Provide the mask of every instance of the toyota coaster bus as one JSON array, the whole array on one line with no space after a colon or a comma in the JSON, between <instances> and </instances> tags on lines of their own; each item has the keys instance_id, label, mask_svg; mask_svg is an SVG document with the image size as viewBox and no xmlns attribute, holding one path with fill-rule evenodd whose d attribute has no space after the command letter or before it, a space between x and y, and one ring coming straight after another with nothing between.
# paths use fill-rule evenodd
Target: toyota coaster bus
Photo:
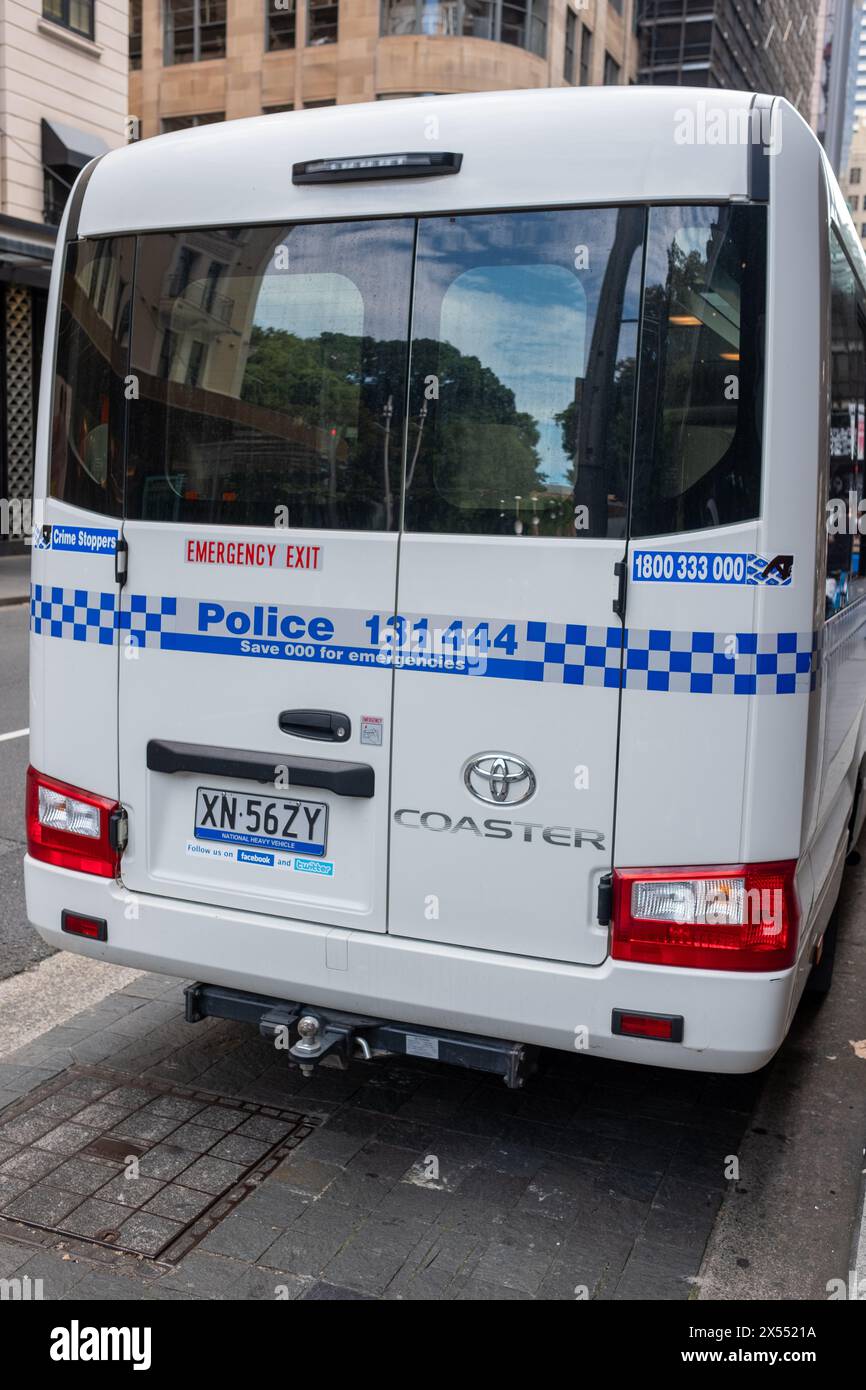
<instances>
[{"instance_id":1,"label":"toyota coaster bus","mask_svg":"<svg viewBox=\"0 0 866 1390\"><path fill-rule=\"evenodd\" d=\"M863 820L866 605L858 593L859 535L827 534L828 500L862 493L866 260L843 198L817 139L784 100L737 92L607 88L526 91L389 102L233 121L137 143L97 159L79 176L60 227L49 301L37 447L31 610L31 768L28 774L26 888L29 919L51 946L188 979L187 1016L252 1020L308 1071L324 1058L408 1054L481 1068L516 1085L539 1045L682 1069L748 1072L778 1050L806 985L827 988L839 881Z\"/></svg>"}]
</instances>

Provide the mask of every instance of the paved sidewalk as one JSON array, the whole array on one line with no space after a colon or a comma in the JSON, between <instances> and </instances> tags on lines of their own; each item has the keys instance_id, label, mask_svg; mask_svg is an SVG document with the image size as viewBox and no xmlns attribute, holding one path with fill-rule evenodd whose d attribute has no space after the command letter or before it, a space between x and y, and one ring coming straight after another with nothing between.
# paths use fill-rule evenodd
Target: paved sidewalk
<instances>
[{"instance_id":1,"label":"paved sidewalk","mask_svg":"<svg viewBox=\"0 0 866 1390\"><path fill-rule=\"evenodd\" d=\"M215 1188L199 1154L217 1138L205 1125L236 1123L237 1103L295 1115L307 1136L237 1205L193 1249L169 1248L157 1259L139 1257L0 1217L0 1278L42 1278L45 1298L374 1299L686 1299L696 1294L694 1279L724 1191L724 1156L737 1151L762 1077L722 1077L634 1068L575 1055L545 1054L540 1074L517 1094L497 1082L418 1059L353 1064L347 1073L322 1067L306 1082L253 1028L211 1019L194 1026L182 1022L182 983L146 974L0 1061L0 1208L15 1207L59 1227L127 1200L164 1213L167 1202L201 1208ZM118 1167L97 1172L108 1160L104 1138L72 1161L69 1154L107 1124L119 1154L181 1122L167 1116L206 1104L214 1120L192 1121L141 1160L143 1189L117 1179ZM173 1191L158 1191L156 1162L174 1154ZM143 1087L172 1084L180 1097L147 1098ZM75 1066L92 1069L68 1082L64 1069ZM145 1099L147 1115L128 1116ZM43 1096L28 1113L28 1097Z\"/></svg>"},{"instance_id":2,"label":"paved sidewalk","mask_svg":"<svg viewBox=\"0 0 866 1390\"><path fill-rule=\"evenodd\" d=\"M141 972L129 968L92 960L66 951L50 954L33 968L18 972L0 981L0 1062L5 1061L4 1054L44 1035L49 1027L65 1023L81 1012L83 1005L91 1006L137 979ZM31 932L34 942L43 945L36 933Z\"/></svg>"},{"instance_id":3,"label":"paved sidewalk","mask_svg":"<svg viewBox=\"0 0 866 1390\"><path fill-rule=\"evenodd\" d=\"M24 555L0 556L0 606L5 606L26 601L29 597L30 587L30 551Z\"/></svg>"}]
</instances>

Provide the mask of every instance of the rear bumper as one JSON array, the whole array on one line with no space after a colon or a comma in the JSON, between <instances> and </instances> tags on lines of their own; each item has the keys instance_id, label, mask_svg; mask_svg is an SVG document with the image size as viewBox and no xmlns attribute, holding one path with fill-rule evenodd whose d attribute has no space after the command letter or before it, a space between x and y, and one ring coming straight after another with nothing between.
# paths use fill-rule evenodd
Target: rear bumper
<instances>
[{"instance_id":1,"label":"rear bumper","mask_svg":"<svg viewBox=\"0 0 866 1390\"><path fill-rule=\"evenodd\" d=\"M345 930L127 892L116 883L37 862L24 858L28 918L48 944L119 964L306 1003L565 1050L585 1050L594 1056L689 1070L733 1072L755 1071L772 1057L785 1035L796 970L767 975L671 969L609 960L593 968L446 946L378 933ZM619 1037L610 1031L613 1009L680 1015L685 1019L682 1044ZM86 941L61 932L61 912L66 909L103 918L109 923L106 942Z\"/></svg>"}]
</instances>

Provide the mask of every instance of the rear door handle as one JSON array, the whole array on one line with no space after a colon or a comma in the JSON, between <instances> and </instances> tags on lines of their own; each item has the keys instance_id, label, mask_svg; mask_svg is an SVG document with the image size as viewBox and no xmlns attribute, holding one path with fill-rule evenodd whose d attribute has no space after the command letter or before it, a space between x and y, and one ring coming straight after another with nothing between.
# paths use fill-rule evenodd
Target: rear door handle
<instances>
[{"instance_id":1,"label":"rear door handle","mask_svg":"<svg viewBox=\"0 0 866 1390\"><path fill-rule=\"evenodd\" d=\"M323 710L298 709L282 711L278 720L280 729L285 733L299 737L324 741L346 742L351 734L351 723L348 716L340 712Z\"/></svg>"},{"instance_id":2,"label":"rear door handle","mask_svg":"<svg viewBox=\"0 0 866 1390\"><path fill-rule=\"evenodd\" d=\"M274 784L279 774L288 777L288 785L323 788L341 796L372 798L374 794L375 776L373 767L367 764L320 758L308 758L291 755L249 751L160 740L149 740L147 747L147 766L149 770L169 774L188 772Z\"/></svg>"}]
</instances>

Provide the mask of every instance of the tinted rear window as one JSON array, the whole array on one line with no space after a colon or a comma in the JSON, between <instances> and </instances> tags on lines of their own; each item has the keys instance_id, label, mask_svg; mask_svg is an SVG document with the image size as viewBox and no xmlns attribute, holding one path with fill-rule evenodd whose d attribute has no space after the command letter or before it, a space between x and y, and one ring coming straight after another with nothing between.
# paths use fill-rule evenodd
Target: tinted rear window
<instances>
[{"instance_id":1,"label":"tinted rear window","mask_svg":"<svg viewBox=\"0 0 866 1390\"><path fill-rule=\"evenodd\" d=\"M594 208L165 233L73 244L68 253L60 310L52 444L52 495L90 509L140 520L245 526L422 532L576 539L627 535L639 537L717 527L759 515L766 271L766 209L726 206Z\"/></svg>"},{"instance_id":2,"label":"tinted rear window","mask_svg":"<svg viewBox=\"0 0 866 1390\"><path fill-rule=\"evenodd\" d=\"M578 538L625 535L645 211L607 208L426 219L419 224L406 482L406 528L418 531Z\"/></svg>"},{"instance_id":3,"label":"tinted rear window","mask_svg":"<svg viewBox=\"0 0 866 1390\"><path fill-rule=\"evenodd\" d=\"M409 220L151 235L140 237L131 365L139 380L140 399L131 411L127 511L129 518L219 524L389 530L398 525L407 337L414 228Z\"/></svg>"}]
</instances>

